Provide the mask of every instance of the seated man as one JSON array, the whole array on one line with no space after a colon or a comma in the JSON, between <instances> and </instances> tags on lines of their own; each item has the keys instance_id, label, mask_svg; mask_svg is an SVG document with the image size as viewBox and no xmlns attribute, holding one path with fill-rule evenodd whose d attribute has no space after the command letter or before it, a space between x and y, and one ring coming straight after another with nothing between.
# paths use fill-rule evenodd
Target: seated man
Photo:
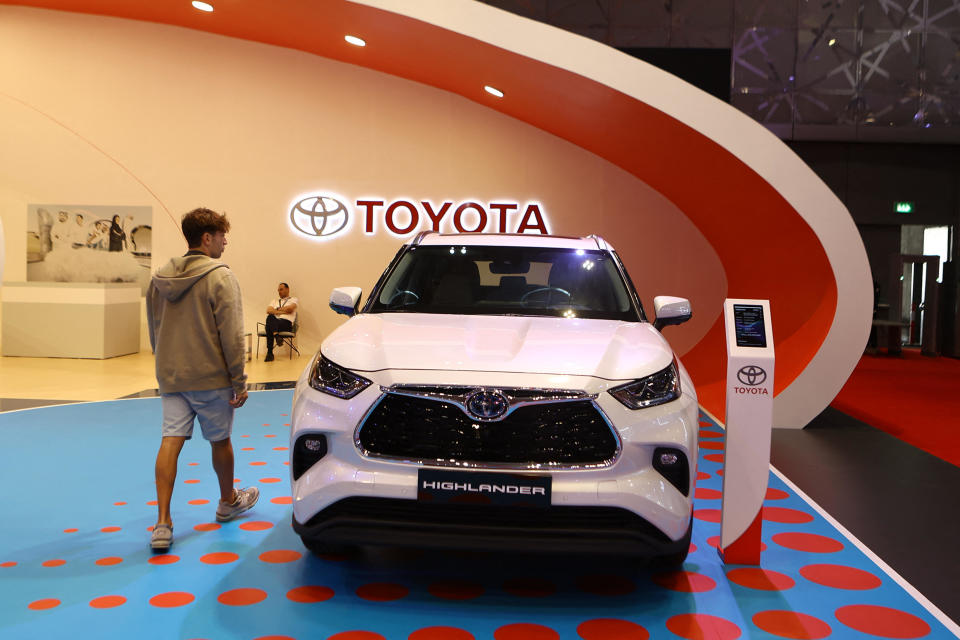
<instances>
[{"instance_id":1,"label":"seated man","mask_svg":"<svg viewBox=\"0 0 960 640\"><path fill-rule=\"evenodd\" d=\"M281 282L278 286L278 298L273 300L267 308L266 328L267 354L265 358L266 363L274 360L273 350L275 339L275 333L283 331L291 331L296 318L298 303L298 298L290 296L290 291L287 283Z\"/></svg>"}]
</instances>

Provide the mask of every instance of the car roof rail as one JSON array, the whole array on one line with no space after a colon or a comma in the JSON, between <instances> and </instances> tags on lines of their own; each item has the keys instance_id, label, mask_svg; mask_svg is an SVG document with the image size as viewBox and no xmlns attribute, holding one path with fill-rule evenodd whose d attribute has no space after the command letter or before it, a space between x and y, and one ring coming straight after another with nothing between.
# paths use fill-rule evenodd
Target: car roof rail
<instances>
[{"instance_id":1,"label":"car roof rail","mask_svg":"<svg viewBox=\"0 0 960 640\"><path fill-rule=\"evenodd\" d=\"M595 234L587 235L586 238L594 241L597 245L598 249L603 250L609 250L610 248L609 244L601 237Z\"/></svg>"},{"instance_id":2,"label":"car roof rail","mask_svg":"<svg viewBox=\"0 0 960 640\"><path fill-rule=\"evenodd\" d=\"M417 234L417 235L410 244L410 246L418 246L426 236L437 232L431 230L429 231L423 231Z\"/></svg>"}]
</instances>

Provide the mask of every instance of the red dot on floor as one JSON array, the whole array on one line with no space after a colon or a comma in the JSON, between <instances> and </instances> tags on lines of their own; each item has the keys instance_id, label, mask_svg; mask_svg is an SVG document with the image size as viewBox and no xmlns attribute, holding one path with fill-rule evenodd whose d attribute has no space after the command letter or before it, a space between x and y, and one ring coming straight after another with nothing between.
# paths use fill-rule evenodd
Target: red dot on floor
<instances>
[{"instance_id":1,"label":"red dot on floor","mask_svg":"<svg viewBox=\"0 0 960 640\"><path fill-rule=\"evenodd\" d=\"M716 587L716 582L707 576L693 572L689 572L681 570L655 574L651 578L654 583L664 588L679 592L696 593L709 591Z\"/></svg>"},{"instance_id":2,"label":"red dot on floor","mask_svg":"<svg viewBox=\"0 0 960 640\"><path fill-rule=\"evenodd\" d=\"M874 605L849 605L837 609L835 613L836 617L842 624L861 632L886 638L899 638L904 639L924 637L932 631L929 625L923 620L909 613L900 610Z\"/></svg>"},{"instance_id":3,"label":"red dot on floor","mask_svg":"<svg viewBox=\"0 0 960 640\"><path fill-rule=\"evenodd\" d=\"M326 639L328 640L387 640L381 635L373 632L358 630L354 630L352 631L346 631L335 634Z\"/></svg>"},{"instance_id":4,"label":"red dot on floor","mask_svg":"<svg viewBox=\"0 0 960 640\"><path fill-rule=\"evenodd\" d=\"M42 599L34 601L28 604L28 608L32 610L44 610L54 608L61 604L60 600L50 598L52 599Z\"/></svg>"},{"instance_id":5,"label":"red dot on floor","mask_svg":"<svg viewBox=\"0 0 960 640\"><path fill-rule=\"evenodd\" d=\"M716 547L714 548L719 548L720 542L720 536L712 536L707 539L707 543L711 546ZM761 551L766 551L767 547L766 543L761 542L760 547Z\"/></svg>"},{"instance_id":6,"label":"red dot on floor","mask_svg":"<svg viewBox=\"0 0 960 640\"><path fill-rule=\"evenodd\" d=\"M248 438L251 437L247 434L240 436L243 438Z\"/></svg>"},{"instance_id":7,"label":"red dot on floor","mask_svg":"<svg viewBox=\"0 0 960 640\"><path fill-rule=\"evenodd\" d=\"M158 505L158 501L156 500L151 500L146 503L146 505L151 506L156 506Z\"/></svg>"},{"instance_id":8,"label":"red dot on floor","mask_svg":"<svg viewBox=\"0 0 960 640\"><path fill-rule=\"evenodd\" d=\"M724 469L720 469L716 471L717 475L723 476L724 474Z\"/></svg>"},{"instance_id":9,"label":"red dot on floor","mask_svg":"<svg viewBox=\"0 0 960 640\"><path fill-rule=\"evenodd\" d=\"M428 590L430 594L441 599L452 600L469 600L480 596L484 593L484 588L481 584L467 581L450 580L446 581L436 582L429 585Z\"/></svg>"},{"instance_id":10,"label":"red dot on floor","mask_svg":"<svg viewBox=\"0 0 960 640\"><path fill-rule=\"evenodd\" d=\"M701 419L698 424L701 426L709 427L713 427L714 426L712 422L705 420Z\"/></svg>"},{"instance_id":11,"label":"red dot on floor","mask_svg":"<svg viewBox=\"0 0 960 640\"><path fill-rule=\"evenodd\" d=\"M287 413L282 413L280 414L282 417L286 417L290 415Z\"/></svg>"},{"instance_id":12,"label":"red dot on floor","mask_svg":"<svg viewBox=\"0 0 960 640\"><path fill-rule=\"evenodd\" d=\"M245 606L255 604L260 602L267 598L267 593L261 589L249 588L238 588L220 594L216 599L222 604L233 606Z\"/></svg>"},{"instance_id":13,"label":"red dot on floor","mask_svg":"<svg viewBox=\"0 0 960 640\"><path fill-rule=\"evenodd\" d=\"M108 596L97 597L90 601L89 606L100 609L113 608L125 604L127 600L125 597L116 595L112 595Z\"/></svg>"},{"instance_id":14,"label":"red dot on floor","mask_svg":"<svg viewBox=\"0 0 960 640\"><path fill-rule=\"evenodd\" d=\"M328 587L313 585L308 585L295 588L287 592L286 596L289 600L300 603L312 603L325 601L331 599L334 595L334 591Z\"/></svg>"},{"instance_id":15,"label":"red dot on floor","mask_svg":"<svg viewBox=\"0 0 960 640\"><path fill-rule=\"evenodd\" d=\"M200 557L200 561L206 564L216 565L234 562L239 559L238 554L230 552L212 552L204 555Z\"/></svg>"},{"instance_id":16,"label":"red dot on floor","mask_svg":"<svg viewBox=\"0 0 960 640\"><path fill-rule=\"evenodd\" d=\"M94 564L101 566L110 566L122 563L124 558L118 557L105 557L97 560Z\"/></svg>"},{"instance_id":17,"label":"red dot on floor","mask_svg":"<svg viewBox=\"0 0 960 640\"><path fill-rule=\"evenodd\" d=\"M293 550L280 549L263 552L258 558L263 562L274 563L285 563L295 561L301 558L302 554Z\"/></svg>"},{"instance_id":18,"label":"red dot on floor","mask_svg":"<svg viewBox=\"0 0 960 640\"><path fill-rule=\"evenodd\" d=\"M721 509L698 509L693 512L694 518L707 522L718 523L721 521Z\"/></svg>"},{"instance_id":19,"label":"red dot on floor","mask_svg":"<svg viewBox=\"0 0 960 640\"><path fill-rule=\"evenodd\" d=\"M407 640L475 640L475 638L471 633L459 628L444 626L435 626L416 630L408 636Z\"/></svg>"},{"instance_id":20,"label":"red dot on floor","mask_svg":"<svg viewBox=\"0 0 960 640\"><path fill-rule=\"evenodd\" d=\"M706 460L714 462L721 463L724 461L724 455L717 453L712 453L710 454L706 454L702 457Z\"/></svg>"},{"instance_id":21,"label":"red dot on floor","mask_svg":"<svg viewBox=\"0 0 960 640\"><path fill-rule=\"evenodd\" d=\"M766 521L773 522L793 524L799 524L813 521L814 517L810 514L805 512L793 509L780 507L768 507L764 506L762 509L762 519Z\"/></svg>"},{"instance_id":22,"label":"red dot on floor","mask_svg":"<svg viewBox=\"0 0 960 640\"><path fill-rule=\"evenodd\" d=\"M234 484L240 483L241 482L239 478L234 478Z\"/></svg>"},{"instance_id":23,"label":"red dot on floor","mask_svg":"<svg viewBox=\"0 0 960 640\"><path fill-rule=\"evenodd\" d=\"M699 438L722 438L723 434L710 430L701 429L699 432Z\"/></svg>"},{"instance_id":24,"label":"red dot on floor","mask_svg":"<svg viewBox=\"0 0 960 640\"><path fill-rule=\"evenodd\" d=\"M183 481L186 484L197 484L201 481L198 479L188 479Z\"/></svg>"},{"instance_id":25,"label":"red dot on floor","mask_svg":"<svg viewBox=\"0 0 960 640\"><path fill-rule=\"evenodd\" d=\"M12 561L10 561L6 562L0 563L0 567L7 568L13 567L17 565L17 563Z\"/></svg>"},{"instance_id":26,"label":"red dot on floor","mask_svg":"<svg viewBox=\"0 0 960 640\"><path fill-rule=\"evenodd\" d=\"M742 631L738 625L726 619L706 614L681 614L669 618L666 622L667 629L678 636L687 640L734 640L742 636Z\"/></svg>"},{"instance_id":27,"label":"red dot on floor","mask_svg":"<svg viewBox=\"0 0 960 640\"><path fill-rule=\"evenodd\" d=\"M768 488L765 495L765 500L777 500L784 499L788 498L790 494L788 492L778 489L772 488Z\"/></svg>"},{"instance_id":28,"label":"red dot on floor","mask_svg":"<svg viewBox=\"0 0 960 640\"><path fill-rule=\"evenodd\" d=\"M699 471L698 470L696 479L697 481L701 480L705 480L711 478L711 475L705 472Z\"/></svg>"},{"instance_id":29,"label":"red dot on floor","mask_svg":"<svg viewBox=\"0 0 960 640\"><path fill-rule=\"evenodd\" d=\"M113 503L114 506L123 506L127 505L127 502L121 501Z\"/></svg>"},{"instance_id":30,"label":"red dot on floor","mask_svg":"<svg viewBox=\"0 0 960 640\"><path fill-rule=\"evenodd\" d=\"M537 624L527 623L516 623L503 626L494 631L494 636L495 640L559 640L559 634L551 628Z\"/></svg>"},{"instance_id":31,"label":"red dot on floor","mask_svg":"<svg viewBox=\"0 0 960 640\"><path fill-rule=\"evenodd\" d=\"M164 554L162 555L157 555L149 558L148 563L155 565L164 565L176 563L180 560L179 556L174 555L170 554Z\"/></svg>"},{"instance_id":32,"label":"red dot on floor","mask_svg":"<svg viewBox=\"0 0 960 640\"><path fill-rule=\"evenodd\" d=\"M66 561L61 559L52 559L54 560L49 560L42 563L42 567L57 567L66 564Z\"/></svg>"},{"instance_id":33,"label":"red dot on floor","mask_svg":"<svg viewBox=\"0 0 960 640\"><path fill-rule=\"evenodd\" d=\"M503 589L514 596L523 597L546 597L552 595L556 590L556 586L550 581L538 578L517 578L506 581L503 586Z\"/></svg>"},{"instance_id":34,"label":"red dot on floor","mask_svg":"<svg viewBox=\"0 0 960 640\"><path fill-rule=\"evenodd\" d=\"M273 438L277 437L276 434L265 434L264 437L267 438Z\"/></svg>"},{"instance_id":35,"label":"red dot on floor","mask_svg":"<svg viewBox=\"0 0 960 640\"><path fill-rule=\"evenodd\" d=\"M715 499L720 499L722 496L722 492L718 490L706 488L697 488L695 491L695 499L706 499L710 500Z\"/></svg>"},{"instance_id":36,"label":"red dot on floor","mask_svg":"<svg viewBox=\"0 0 960 640\"><path fill-rule=\"evenodd\" d=\"M577 579L576 584L579 589L585 592L603 596L614 596L630 594L635 591L636 587L633 581L621 576L613 575L587 575Z\"/></svg>"},{"instance_id":37,"label":"red dot on floor","mask_svg":"<svg viewBox=\"0 0 960 640\"><path fill-rule=\"evenodd\" d=\"M265 478L261 478L260 481L261 482L266 484L282 482L280 478L272 477L267 477Z\"/></svg>"},{"instance_id":38,"label":"red dot on floor","mask_svg":"<svg viewBox=\"0 0 960 640\"><path fill-rule=\"evenodd\" d=\"M820 585L841 589L856 590L867 590L879 587L882 583L881 579L873 574L863 570L846 566L831 564L814 564L801 567L799 571L804 578Z\"/></svg>"},{"instance_id":39,"label":"red dot on floor","mask_svg":"<svg viewBox=\"0 0 960 640\"><path fill-rule=\"evenodd\" d=\"M197 466L200 464L197 462L191 462L187 464L189 465L187 466Z\"/></svg>"},{"instance_id":40,"label":"red dot on floor","mask_svg":"<svg viewBox=\"0 0 960 640\"><path fill-rule=\"evenodd\" d=\"M292 504L292 496L283 496L279 497L271 498L270 502L274 504Z\"/></svg>"},{"instance_id":41,"label":"red dot on floor","mask_svg":"<svg viewBox=\"0 0 960 640\"><path fill-rule=\"evenodd\" d=\"M741 586L753 589L767 591L781 591L789 589L795 586L795 581L787 575L775 571L758 568L737 568L727 572L727 578L732 582Z\"/></svg>"},{"instance_id":42,"label":"red dot on floor","mask_svg":"<svg viewBox=\"0 0 960 640\"><path fill-rule=\"evenodd\" d=\"M149 603L155 607L168 608L183 606L193 602L195 598L192 594L185 592L165 592L157 595L150 599Z\"/></svg>"},{"instance_id":43,"label":"red dot on floor","mask_svg":"<svg viewBox=\"0 0 960 640\"><path fill-rule=\"evenodd\" d=\"M266 462L262 461L255 461L248 463L252 466L263 466L267 464Z\"/></svg>"},{"instance_id":44,"label":"red dot on floor","mask_svg":"<svg viewBox=\"0 0 960 640\"><path fill-rule=\"evenodd\" d=\"M757 627L774 635L786 638L808 640L816 640L829 636L832 631L830 626L818 618L799 612L780 610L760 611L752 617L752 621Z\"/></svg>"},{"instance_id":45,"label":"red dot on floor","mask_svg":"<svg viewBox=\"0 0 960 640\"><path fill-rule=\"evenodd\" d=\"M279 447L274 447L273 450L278 451L286 451L290 448L283 446Z\"/></svg>"},{"instance_id":46,"label":"red dot on floor","mask_svg":"<svg viewBox=\"0 0 960 640\"><path fill-rule=\"evenodd\" d=\"M194 530L204 532L217 530L221 528L221 525L217 523L201 523L193 527Z\"/></svg>"},{"instance_id":47,"label":"red dot on floor","mask_svg":"<svg viewBox=\"0 0 960 640\"><path fill-rule=\"evenodd\" d=\"M831 553L840 551L845 547L842 543L834 539L816 534L797 532L785 532L776 534L772 538L773 542L781 546L798 551L821 553Z\"/></svg>"},{"instance_id":48,"label":"red dot on floor","mask_svg":"<svg viewBox=\"0 0 960 640\"><path fill-rule=\"evenodd\" d=\"M717 450L723 450L725 446L723 442L717 441L704 441L699 443L700 449Z\"/></svg>"},{"instance_id":49,"label":"red dot on floor","mask_svg":"<svg viewBox=\"0 0 960 640\"><path fill-rule=\"evenodd\" d=\"M289 466L289 461L284 461L283 463L284 465Z\"/></svg>"},{"instance_id":50,"label":"red dot on floor","mask_svg":"<svg viewBox=\"0 0 960 640\"><path fill-rule=\"evenodd\" d=\"M401 599L405 597L409 594L409 589L401 585L393 583L372 583L363 585L356 590L356 594L363 599L373 601L392 601Z\"/></svg>"},{"instance_id":51,"label":"red dot on floor","mask_svg":"<svg viewBox=\"0 0 960 640\"><path fill-rule=\"evenodd\" d=\"M242 450L240 451L253 451L256 449L253 447L245 447L240 449Z\"/></svg>"},{"instance_id":52,"label":"red dot on floor","mask_svg":"<svg viewBox=\"0 0 960 640\"><path fill-rule=\"evenodd\" d=\"M76 528L70 528L62 530L65 533L74 533L78 532L78 529Z\"/></svg>"},{"instance_id":53,"label":"red dot on floor","mask_svg":"<svg viewBox=\"0 0 960 640\"><path fill-rule=\"evenodd\" d=\"M261 636L254 639L255 640L296 640L296 639L288 636L272 635L270 636Z\"/></svg>"},{"instance_id":54,"label":"red dot on floor","mask_svg":"<svg viewBox=\"0 0 960 640\"><path fill-rule=\"evenodd\" d=\"M264 521L252 521L243 523L238 527L242 530L249 531L260 531L269 529L273 527L273 523L268 522Z\"/></svg>"},{"instance_id":55,"label":"red dot on floor","mask_svg":"<svg viewBox=\"0 0 960 640\"><path fill-rule=\"evenodd\" d=\"M121 531L121 527L117 526L109 526L101 529L100 531L106 533L116 532Z\"/></svg>"},{"instance_id":56,"label":"red dot on floor","mask_svg":"<svg viewBox=\"0 0 960 640\"><path fill-rule=\"evenodd\" d=\"M193 505L204 505L209 504L210 501L206 499L196 499L188 501L188 504Z\"/></svg>"},{"instance_id":57,"label":"red dot on floor","mask_svg":"<svg viewBox=\"0 0 960 640\"><path fill-rule=\"evenodd\" d=\"M284 425L282 426L289 427L291 426L291 423L284 423Z\"/></svg>"},{"instance_id":58,"label":"red dot on floor","mask_svg":"<svg viewBox=\"0 0 960 640\"><path fill-rule=\"evenodd\" d=\"M649 632L640 625L626 620L603 618L585 621L577 627L577 634L584 640L647 640L650 636Z\"/></svg>"}]
</instances>

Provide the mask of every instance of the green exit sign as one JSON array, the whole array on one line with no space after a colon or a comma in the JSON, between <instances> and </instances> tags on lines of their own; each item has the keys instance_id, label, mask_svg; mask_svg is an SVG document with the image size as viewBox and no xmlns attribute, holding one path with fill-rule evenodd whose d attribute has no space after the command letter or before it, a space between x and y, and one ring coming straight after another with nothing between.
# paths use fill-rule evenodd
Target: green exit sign
<instances>
[{"instance_id":1,"label":"green exit sign","mask_svg":"<svg viewBox=\"0 0 960 640\"><path fill-rule=\"evenodd\" d=\"M895 202L895 212L903 214L912 213L914 210L914 202L907 202Z\"/></svg>"}]
</instances>

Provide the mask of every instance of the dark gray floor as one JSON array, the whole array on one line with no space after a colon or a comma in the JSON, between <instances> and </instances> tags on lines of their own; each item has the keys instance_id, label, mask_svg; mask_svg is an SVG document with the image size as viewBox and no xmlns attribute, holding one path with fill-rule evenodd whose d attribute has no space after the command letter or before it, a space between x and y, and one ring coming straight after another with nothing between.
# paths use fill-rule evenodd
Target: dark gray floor
<instances>
[{"instance_id":1,"label":"dark gray floor","mask_svg":"<svg viewBox=\"0 0 960 640\"><path fill-rule=\"evenodd\" d=\"M958 593L960 566L960 468L938 458L832 408L828 408L804 429L773 429L771 463L954 621L960 621L960 597Z\"/></svg>"},{"instance_id":2,"label":"dark gray floor","mask_svg":"<svg viewBox=\"0 0 960 640\"><path fill-rule=\"evenodd\" d=\"M9 398L0 398L0 412L47 406L73 403L78 401L72 400L55 400L33 399Z\"/></svg>"}]
</instances>

